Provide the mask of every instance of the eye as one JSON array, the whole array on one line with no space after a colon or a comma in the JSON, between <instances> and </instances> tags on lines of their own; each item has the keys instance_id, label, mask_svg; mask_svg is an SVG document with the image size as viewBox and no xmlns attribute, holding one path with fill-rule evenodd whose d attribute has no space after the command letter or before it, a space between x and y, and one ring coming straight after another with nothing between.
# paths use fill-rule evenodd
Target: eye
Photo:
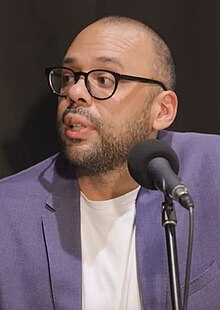
<instances>
[{"instance_id":1,"label":"eye","mask_svg":"<svg viewBox=\"0 0 220 310\"><path fill-rule=\"evenodd\" d=\"M97 71L98 72L93 72L92 76L90 76L90 82L92 85L96 85L97 87L106 88L111 88L113 87L115 83L115 79L113 75L110 73L109 72Z\"/></svg>"},{"instance_id":2,"label":"eye","mask_svg":"<svg viewBox=\"0 0 220 310\"><path fill-rule=\"evenodd\" d=\"M100 86L105 86L112 85L113 82L112 79L108 78L110 77L105 76L101 76L97 78L97 81Z\"/></svg>"},{"instance_id":3,"label":"eye","mask_svg":"<svg viewBox=\"0 0 220 310\"><path fill-rule=\"evenodd\" d=\"M61 83L61 87L65 87L71 84L71 83L75 83L75 78L72 72L73 71L66 70L62 70L64 71L61 71L60 75Z\"/></svg>"}]
</instances>

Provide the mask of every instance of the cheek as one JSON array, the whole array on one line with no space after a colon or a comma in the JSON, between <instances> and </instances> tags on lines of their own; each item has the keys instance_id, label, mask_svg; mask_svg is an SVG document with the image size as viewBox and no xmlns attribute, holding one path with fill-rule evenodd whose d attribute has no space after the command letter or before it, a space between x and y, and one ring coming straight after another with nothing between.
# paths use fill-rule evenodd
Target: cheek
<instances>
[{"instance_id":1,"label":"cheek","mask_svg":"<svg viewBox=\"0 0 220 310\"><path fill-rule=\"evenodd\" d=\"M132 124L134 122L135 118L133 111L128 111L128 109L120 109L114 110L112 109L108 110L110 109L103 111L100 113L100 117L102 121L103 127L102 126L103 131L107 134L122 135L127 131L127 128L128 124Z\"/></svg>"},{"instance_id":2,"label":"cheek","mask_svg":"<svg viewBox=\"0 0 220 310\"><path fill-rule=\"evenodd\" d=\"M107 103L103 103L101 107L100 105L97 112L96 110L96 116L98 113L98 116L100 119L102 123L102 127L103 129L106 133L114 131L119 128L122 124L125 117L125 111L122 110L124 109L121 109L120 105L115 105L109 102L110 103L105 102Z\"/></svg>"},{"instance_id":3,"label":"cheek","mask_svg":"<svg viewBox=\"0 0 220 310\"><path fill-rule=\"evenodd\" d=\"M67 101L66 103L65 99L61 99L63 98L59 99L58 100L57 115L57 119L59 120L62 116L64 111L65 111L68 106Z\"/></svg>"},{"instance_id":4,"label":"cheek","mask_svg":"<svg viewBox=\"0 0 220 310\"><path fill-rule=\"evenodd\" d=\"M112 98L112 102L109 106L109 108L116 118L132 118L133 115L137 113L144 108L145 103L149 96L149 92L145 85L139 84L128 83L124 83L119 86L121 86Z\"/></svg>"},{"instance_id":5,"label":"cheek","mask_svg":"<svg viewBox=\"0 0 220 310\"><path fill-rule=\"evenodd\" d=\"M118 125L125 119L129 116L129 113L134 113L132 112L134 104L133 103L129 97L129 96L122 95L121 93L116 93L115 95L108 100L104 101L96 107L100 116L106 124L111 125L113 124Z\"/></svg>"}]
</instances>

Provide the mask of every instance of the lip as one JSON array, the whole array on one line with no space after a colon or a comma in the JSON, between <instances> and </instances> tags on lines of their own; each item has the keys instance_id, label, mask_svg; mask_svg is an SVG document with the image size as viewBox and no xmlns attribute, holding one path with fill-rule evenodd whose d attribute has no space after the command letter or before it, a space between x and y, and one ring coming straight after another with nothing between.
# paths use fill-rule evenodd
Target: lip
<instances>
[{"instance_id":1,"label":"lip","mask_svg":"<svg viewBox=\"0 0 220 310\"><path fill-rule=\"evenodd\" d=\"M78 114L76 114L70 113L66 115L63 120L64 128L64 132L66 137L70 139L86 139L91 132L95 130L96 130L95 126L86 118ZM75 128L71 125L77 125L81 127L79 128Z\"/></svg>"}]
</instances>

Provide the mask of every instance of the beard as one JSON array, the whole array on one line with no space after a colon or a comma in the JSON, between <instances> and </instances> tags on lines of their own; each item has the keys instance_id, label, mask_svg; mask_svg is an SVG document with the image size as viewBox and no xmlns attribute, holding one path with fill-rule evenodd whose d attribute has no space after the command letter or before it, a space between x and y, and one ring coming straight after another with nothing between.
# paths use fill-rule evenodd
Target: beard
<instances>
[{"instance_id":1,"label":"beard","mask_svg":"<svg viewBox=\"0 0 220 310\"><path fill-rule=\"evenodd\" d=\"M58 129L61 140L64 147L63 149L68 162L76 167L78 174L88 176L97 176L114 170L126 164L127 162L127 157L132 147L138 142L145 140L149 135L151 127L150 124L150 114L152 98L149 98L142 109L136 113L129 119L125 120L120 126L114 127L105 127L103 122L95 116L91 115L89 111L81 107L71 108L67 108L62 117L58 122ZM79 147L81 140L74 139L70 140L65 139L62 129L64 116L69 113L76 113L88 119L95 127L99 138L90 148L84 149Z\"/></svg>"}]
</instances>

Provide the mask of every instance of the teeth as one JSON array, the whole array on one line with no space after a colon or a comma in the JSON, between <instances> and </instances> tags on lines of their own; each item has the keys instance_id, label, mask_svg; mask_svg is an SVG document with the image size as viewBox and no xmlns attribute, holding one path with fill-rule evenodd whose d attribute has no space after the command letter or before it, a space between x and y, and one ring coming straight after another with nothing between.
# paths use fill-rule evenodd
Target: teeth
<instances>
[{"instance_id":1,"label":"teeth","mask_svg":"<svg viewBox=\"0 0 220 310\"><path fill-rule=\"evenodd\" d=\"M79 130L83 128L86 128L80 124L70 124L70 128L74 130Z\"/></svg>"}]
</instances>

